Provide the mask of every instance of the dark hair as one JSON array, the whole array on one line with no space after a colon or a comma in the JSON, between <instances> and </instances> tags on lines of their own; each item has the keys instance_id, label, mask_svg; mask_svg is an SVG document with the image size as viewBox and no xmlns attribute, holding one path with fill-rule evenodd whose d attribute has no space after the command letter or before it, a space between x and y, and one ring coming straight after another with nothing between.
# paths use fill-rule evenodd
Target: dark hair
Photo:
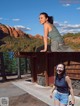
<instances>
[{"instance_id":1,"label":"dark hair","mask_svg":"<svg viewBox=\"0 0 80 106\"><path fill-rule=\"evenodd\" d=\"M44 15L47 19L48 17L48 22L52 24L53 24L53 16L48 16L48 14L44 12L43 12L41 13L40 14L40 15Z\"/></svg>"}]
</instances>

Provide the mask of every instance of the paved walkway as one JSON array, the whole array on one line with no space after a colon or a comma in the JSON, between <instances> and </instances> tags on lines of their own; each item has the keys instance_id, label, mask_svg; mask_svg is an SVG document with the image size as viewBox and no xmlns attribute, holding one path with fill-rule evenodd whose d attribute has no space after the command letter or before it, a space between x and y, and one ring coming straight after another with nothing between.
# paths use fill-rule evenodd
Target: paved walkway
<instances>
[{"instance_id":1,"label":"paved walkway","mask_svg":"<svg viewBox=\"0 0 80 106\"><path fill-rule=\"evenodd\" d=\"M18 82L13 82L11 83L22 89L28 93L32 95L37 98L46 103L50 106L53 106L53 102L54 100L49 97L51 89L51 87L46 87L38 85L38 84L27 81L16 81ZM80 97L75 96L76 101L75 106L80 106ZM70 95L69 98L70 99L71 99ZM55 93L55 92L54 91L54 93ZM54 95L54 94L53 93L53 95Z\"/></svg>"},{"instance_id":2,"label":"paved walkway","mask_svg":"<svg viewBox=\"0 0 80 106\"><path fill-rule=\"evenodd\" d=\"M5 87L1 87L0 85L0 97L8 97L17 96L27 93L25 91L16 86L12 84L9 84Z\"/></svg>"}]
</instances>

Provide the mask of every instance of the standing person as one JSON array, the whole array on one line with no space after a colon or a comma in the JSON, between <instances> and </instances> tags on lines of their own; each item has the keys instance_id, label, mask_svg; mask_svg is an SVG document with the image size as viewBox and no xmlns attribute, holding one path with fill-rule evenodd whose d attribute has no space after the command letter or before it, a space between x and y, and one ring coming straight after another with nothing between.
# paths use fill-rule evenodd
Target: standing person
<instances>
[{"instance_id":1,"label":"standing person","mask_svg":"<svg viewBox=\"0 0 80 106\"><path fill-rule=\"evenodd\" d=\"M52 16L48 16L48 14L44 12L40 13L39 19L41 25L42 24L44 27L44 34L43 38L44 42L44 46L42 48L44 49L40 50L40 52L45 52L49 50L49 51L56 52L65 52L68 51L66 52L71 51L69 52L74 51L72 49L67 46L64 45L64 42L62 37L59 32L56 28L54 24L53 23L53 17ZM50 38L50 42L51 42L49 46L48 43L48 36ZM39 51L39 49L38 47L38 50L35 51Z\"/></svg>"},{"instance_id":2,"label":"standing person","mask_svg":"<svg viewBox=\"0 0 80 106\"><path fill-rule=\"evenodd\" d=\"M56 69L57 71L56 77L55 78L54 85L52 89L50 97L52 98L52 95L54 94L52 94L55 88L56 88L56 93L54 95L54 106L67 106L68 104L68 103L69 97L68 99L69 95L69 91L72 97L72 101L71 102L73 105L75 102L75 100L72 86L71 82L71 78L70 80L69 76L66 75L65 69L65 65L63 64L58 64Z\"/></svg>"}]
</instances>

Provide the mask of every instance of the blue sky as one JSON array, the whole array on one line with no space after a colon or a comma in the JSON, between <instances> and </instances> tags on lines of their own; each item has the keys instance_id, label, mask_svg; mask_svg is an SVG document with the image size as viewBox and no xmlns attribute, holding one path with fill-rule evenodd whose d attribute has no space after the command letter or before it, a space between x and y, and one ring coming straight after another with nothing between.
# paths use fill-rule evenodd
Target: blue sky
<instances>
[{"instance_id":1,"label":"blue sky","mask_svg":"<svg viewBox=\"0 0 80 106\"><path fill-rule=\"evenodd\" d=\"M39 22L39 14L42 12L47 12L48 14L49 15L54 17L54 23L59 30L61 34L67 33L70 32L77 33L75 32L80 32L80 0L0 0L0 23L8 25L14 27L19 28L23 30L27 33L34 35L38 34L43 35L43 24L42 26Z\"/></svg>"}]
</instances>

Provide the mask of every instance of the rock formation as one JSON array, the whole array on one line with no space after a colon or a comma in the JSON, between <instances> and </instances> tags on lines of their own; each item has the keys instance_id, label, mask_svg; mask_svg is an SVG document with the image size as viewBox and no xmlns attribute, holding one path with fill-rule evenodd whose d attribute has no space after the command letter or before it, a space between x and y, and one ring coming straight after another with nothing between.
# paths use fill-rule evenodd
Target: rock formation
<instances>
[{"instance_id":1,"label":"rock formation","mask_svg":"<svg viewBox=\"0 0 80 106\"><path fill-rule=\"evenodd\" d=\"M21 36L25 36L27 34L22 31L13 27L8 26L3 24L0 24L0 38L3 38L7 36L12 36L16 38ZM29 37L28 34L27 36Z\"/></svg>"},{"instance_id":2,"label":"rock formation","mask_svg":"<svg viewBox=\"0 0 80 106\"><path fill-rule=\"evenodd\" d=\"M34 38L43 39L43 37L41 35L37 34L34 36L30 35L32 34L27 34L22 31L21 30L14 27L8 26L0 23L0 39L6 37L7 36L11 36L17 38L18 37L27 36L29 38Z\"/></svg>"}]
</instances>

